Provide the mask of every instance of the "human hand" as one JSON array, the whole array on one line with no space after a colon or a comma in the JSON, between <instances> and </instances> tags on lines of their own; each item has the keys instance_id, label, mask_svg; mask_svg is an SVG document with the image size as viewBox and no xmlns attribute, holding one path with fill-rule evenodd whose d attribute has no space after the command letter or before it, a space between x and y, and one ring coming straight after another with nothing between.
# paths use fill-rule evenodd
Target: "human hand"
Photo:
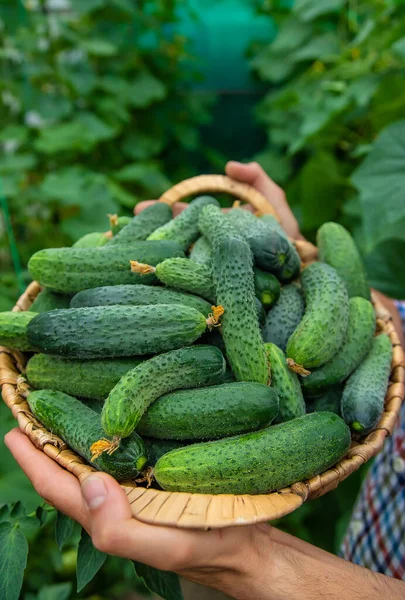
<instances>
[{"instance_id":1,"label":"human hand","mask_svg":"<svg viewBox=\"0 0 405 600\"><path fill-rule=\"evenodd\" d=\"M258 163L254 162L247 164L234 161L227 162L225 171L228 176L240 182L249 184L263 194L273 206L280 217L282 226L290 237L297 239L301 237L297 220L294 216L288 204L284 191L269 177ZM187 207L187 203L181 202L173 204L173 213L175 217ZM135 214L138 214L154 201L149 200L137 204L135 208ZM249 205L241 205L244 207L249 207Z\"/></svg>"}]
</instances>

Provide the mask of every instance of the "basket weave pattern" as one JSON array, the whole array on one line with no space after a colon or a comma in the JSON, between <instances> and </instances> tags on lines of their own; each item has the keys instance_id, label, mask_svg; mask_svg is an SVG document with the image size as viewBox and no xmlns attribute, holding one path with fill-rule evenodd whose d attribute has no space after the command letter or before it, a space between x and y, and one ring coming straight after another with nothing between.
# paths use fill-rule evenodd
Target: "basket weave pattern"
<instances>
[{"instance_id":1,"label":"basket weave pattern","mask_svg":"<svg viewBox=\"0 0 405 600\"><path fill-rule=\"evenodd\" d=\"M376 428L359 443L353 442L347 455L334 467L317 476L274 493L257 495L233 495L227 494L215 495L166 492L149 488L137 487L135 483L122 484L131 505L132 513L135 518L147 523L186 528L206 529L249 524L277 519L292 512L309 499L319 497L338 486L343 480L378 453L382 448L386 437L391 434L396 424L405 392L405 356L389 312L374 298L374 302L379 328L390 336L393 347L393 356L390 380L386 395L384 412ZM25 356L20 352L0 347L0 384L4 401L11 410L21 430L28 436L35 446L81 480L95 470L65 444L62 440L45 429L33 416L23 395L25 390L18 381L25 367ZM214 182L207 186L206 177L216 180L214 176L202 176L180 183L164 195L163 201L172 203L192 194L204 191L226 191L251 202L257 210L262 210L269 203L254 190L254 201L249 197L249 188L242 197L239 189L226 187L223 176L217 187ZM38 283L32 282L19 299L13 311L27 311L41 289ZM312 244L302 241L296 244L304 265L317 260L316 249ZM188 184L195 179L199 179L199 186Z\"/></svg>"}]
</instances>

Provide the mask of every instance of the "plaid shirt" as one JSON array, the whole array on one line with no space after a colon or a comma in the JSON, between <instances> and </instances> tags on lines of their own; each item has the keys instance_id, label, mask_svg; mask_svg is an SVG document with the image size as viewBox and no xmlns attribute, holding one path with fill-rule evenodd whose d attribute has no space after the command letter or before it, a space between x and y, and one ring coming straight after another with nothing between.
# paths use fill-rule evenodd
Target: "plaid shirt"
<instances>
[{"instance_id":1,"label":"plaid shirt","mask_svg":"<svg viewBox=\"0 0 405 600\"><path fill-rule=\"evenodd\" d=\"M342 547L341 556L345 559L363 566L371 570L396 578L405 580L405 402L401 408L400 423L391 438L387 439L382 451L376 458L367 476L356 504L348 530ZM405 302L398 302L397 306L405 328Z\"/></svg>"}]
</instances>

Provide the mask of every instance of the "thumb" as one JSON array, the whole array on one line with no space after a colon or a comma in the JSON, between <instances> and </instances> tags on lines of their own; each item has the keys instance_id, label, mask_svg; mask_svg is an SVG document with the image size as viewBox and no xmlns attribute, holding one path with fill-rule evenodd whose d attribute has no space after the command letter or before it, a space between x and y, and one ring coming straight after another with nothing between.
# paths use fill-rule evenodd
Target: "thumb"
<instances>
[{"instance_id":1,"label":"thumb","mask_svg":"<svg viewBox=\"0 0 405 600\"><path fill-rule=\"evenodd\" d=\"M91 474L82 481L81 488L83 499L92 516L92 522L104 520L110 518L111 513L116 521L128 519L132 517L131 509L124 491L118 483L109 475L101 473Z\"/></svg>"}]
</instances>

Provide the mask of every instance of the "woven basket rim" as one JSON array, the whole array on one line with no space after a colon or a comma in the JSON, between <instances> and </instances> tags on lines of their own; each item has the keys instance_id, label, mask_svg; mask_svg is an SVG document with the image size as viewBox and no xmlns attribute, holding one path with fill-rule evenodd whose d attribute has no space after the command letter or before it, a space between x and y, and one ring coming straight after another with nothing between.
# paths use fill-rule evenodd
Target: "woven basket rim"
<instances>
[{"instance_id":1,"label":"woven basket rim","mask_svg":"<svg viewBox=\"0 0 405 600\"><path fill-rule=\"evenodd\" d=\"M146 523L184 528L207 529L250 524L277 519L295 510L309 499L319 497L338 486L343 480L378 453L382 449L385 439L394 429L405 393L405 355L389 312L374 295L373 301L380 330L389 335L393 348L393 358L389 384L386 395L384 412L376 428L359 442L353 442L346 456L332 468L308 480L295 483L291 486L270 494L250 495L172 493L151 488L147 489L130 482L121 485L127 495L134 517ZM24 397L24 386L20 378L26 362L25 354L0 346L0 384L4 401L11 410L20 428L30 439L34 445L81 480L95 470L65 444L62 440L45 429L33 416ZM32 282L18 300L12 311L27 311L42 288L37 282ZM296 241L296 247L305 266L317 259L317 248L307 241ZM185 197L182 190L171 198Z\"/></svg>"}]
</instances>

